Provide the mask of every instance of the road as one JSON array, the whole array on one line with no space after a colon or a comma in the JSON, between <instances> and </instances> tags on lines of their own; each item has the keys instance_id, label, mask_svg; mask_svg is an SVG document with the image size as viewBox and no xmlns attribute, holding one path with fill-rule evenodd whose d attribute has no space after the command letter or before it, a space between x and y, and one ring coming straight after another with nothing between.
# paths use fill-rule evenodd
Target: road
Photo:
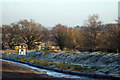
<instances>
[{"instance_id":1,"label":"road","mask_svg":"<svg viewBox=\"0 0 120 80\"><path fill-rule=\"evenodd\" d=\"M79 79L81 78L77 79L75 79L71 78L73 79L67 78L63 78L50 76L49 77L48 72L43 71L39 71L31 68L19 65L18 64L5 61L2 61L0 59L0 64L2 62L2 69L0 69L0 70L2 73L2 80L95 80L93 79L81 79L83 78Z\"/></svg>"}]
</instances>

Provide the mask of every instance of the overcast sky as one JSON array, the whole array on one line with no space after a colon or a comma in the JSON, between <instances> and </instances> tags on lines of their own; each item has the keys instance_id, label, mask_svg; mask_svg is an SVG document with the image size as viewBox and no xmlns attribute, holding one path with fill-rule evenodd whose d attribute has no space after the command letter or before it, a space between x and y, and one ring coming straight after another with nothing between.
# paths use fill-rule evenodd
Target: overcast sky
<instances>
[{"instance_id":1,"label":"overcast sky","mask_svg":"<svg viewBox=\"0 0 120 80\"><path fill-rule=\"evenodd\" d=\"M2 1L2 24L8 24L21 20L26 19L28 20L32 19L36 22L41 24L47 27L52 27L59 23L62 24L72 27L76 25L83 25L84 20L88 19L88 17L89 15L98 14L100 18L100 19L104 24L109 23L115 23L115 19L117 19L118 15L118 1L120 0L108 0L104 1L92 0L83 0L85 1L79 0L39 0L41 1L35 0L29 0L29 3L28 0L24 1L22 0L18 2L16 1L18 0L11 0L11 2L7 0L3 0L5 1Z\"/></svg>"}]
</instances>

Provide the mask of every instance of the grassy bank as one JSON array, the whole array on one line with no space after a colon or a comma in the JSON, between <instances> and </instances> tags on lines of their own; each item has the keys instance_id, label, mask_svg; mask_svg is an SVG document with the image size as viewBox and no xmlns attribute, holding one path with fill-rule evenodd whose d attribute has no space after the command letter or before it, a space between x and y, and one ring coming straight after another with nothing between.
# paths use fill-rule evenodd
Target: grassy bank
<instances>
[{"instance_id":1,"label":"grassy bank","mask_svg":"<svg viewBox=\"0 0 120 80\"><path fill-rule=\"evenodd\" d=\"M95 70L101 69L101 67L93 67L89 68L89 66L78 65L70 64L63 62L57 62L59 63L47 61L34 58L26 58L20 57L16 59L18 60L25 61L31 63L35 63L49 67L57 68L70 71L74 71L83 72L87 72L92 73L90 72L94 73ZM2 57L5 58L15 59L16 58L10 57Z\"/></svg>"},{"instance_id":2,"label":"grassy bank","mask_svg":"<svg viewBox=\"0 0 120 80\"><path fill-rule=\"evenodd\" d=\"M113 70L117 69L116 62L117 57L114 56L119 56L115 54L117 53L106 53L102 52L96 53L97 52L93 53L83 52L84 53L80 52L82 53L74 52L67 52L59 53L55 51L51 50L40 50L42 51L37 51L31 52L28 54L24 56L17 55L19 54L15 52L10 51L12 52L9 53L4 51L3 54L6 54L2 57L5 58L7 58L24 61L26 62L39 64L42 65L54 68L57 68L70 71L76 71L80 72L95 73L110 74L114 75L119 75L119 71L118 74L117 73L116 71L118 70L114 71ZM75 63L66 62L62 59L66 59L66 57L68 61L69 60L68 57L74 60L71 61L76 61L77 59L79 63L81 61L83 60L82 64L80 63L75 64ZM101 61L99 65L97 66L92 65L97 63L97 62L101 57ZM81 56L76 58L74 59L70 57L74 57L75 56ZM89 61L87 62L92 64L86 64L85 65L83 64L87 61ZM56 56L53 55L53 52L56 55ZM106 65L104 65L102 67L102 63ZM81 54L83 55L78 55ZM51 57L53 56L55 57ZM41 57L38 57L39 56ZM114 60L111 60L112 59ZM61 60L63 61L60 61ZM116 65L113 65L114 64Z\"/></svg>"}]
</instances>

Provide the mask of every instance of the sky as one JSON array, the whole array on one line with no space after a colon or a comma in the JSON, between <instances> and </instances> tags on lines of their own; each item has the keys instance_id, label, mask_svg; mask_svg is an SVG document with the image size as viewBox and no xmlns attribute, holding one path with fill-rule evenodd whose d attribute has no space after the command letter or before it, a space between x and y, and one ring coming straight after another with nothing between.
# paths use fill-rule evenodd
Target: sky
<instances>
[{"instance_id":1,"label":"sky","mask_svg":"<svg viewBox=\"0 0 120 80\"><path fill-rule=\"evenodd\" d=\"M2 0L0 3L1 3L0 12L1 14L2 24L10 24L16 22L20 20L24 20L24 19L28 20L32 19L36 22L41 24L46 27L53 27L57 24L62 24L71 27L75 27L73 26L80 25L80 26L84 25L84 21L88 19L88 16L95 14L98 14L99 16L99 20L100 20L104 23L102 24L113 23L117 22L115 21L118 17L118 2L119 0L99 0L64 0L30 0L22 1L24 0L17 1L19 0Z\"/></svg>"}]
</instances>

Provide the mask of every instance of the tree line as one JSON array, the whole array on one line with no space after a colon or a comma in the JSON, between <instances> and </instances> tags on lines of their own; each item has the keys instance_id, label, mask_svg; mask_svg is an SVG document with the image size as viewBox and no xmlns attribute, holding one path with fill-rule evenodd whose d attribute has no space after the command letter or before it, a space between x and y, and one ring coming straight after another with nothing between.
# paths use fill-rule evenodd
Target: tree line
<instances>
[{"instance_id":1,"label":"tree line","mask_svg":"<svg viewBox=\"0 0 120 80\"><path fill-rule=\"evenodd\" d=\"M89 17L86 21L85 19L84 25L79 27L79 26L72 28L73 27L68 27L64 25L60 24L58 24L50 30L49 30L45 27L38 23L36 23L32 20L28 21L29 20L21 20L15 23L13 23L9 25L2 25L2 42L3 48L4 50L4 45L8 44L11 49L12 49L12 46L22 44L20 43L25 43L28 45L28 49L34 49L36 46L35 42L40 42L38 41L44 42L51 41L53 42L60 47L61 51L62 50L66 48L69 49L73 49L83 51L101 51L116 52L120 52L120 29L119 20L118 18L117 23L112 24L102 24L102 23L99 19L98 15L91 15L93 16L89 16Z\"/></svg>"}]
</instances>

